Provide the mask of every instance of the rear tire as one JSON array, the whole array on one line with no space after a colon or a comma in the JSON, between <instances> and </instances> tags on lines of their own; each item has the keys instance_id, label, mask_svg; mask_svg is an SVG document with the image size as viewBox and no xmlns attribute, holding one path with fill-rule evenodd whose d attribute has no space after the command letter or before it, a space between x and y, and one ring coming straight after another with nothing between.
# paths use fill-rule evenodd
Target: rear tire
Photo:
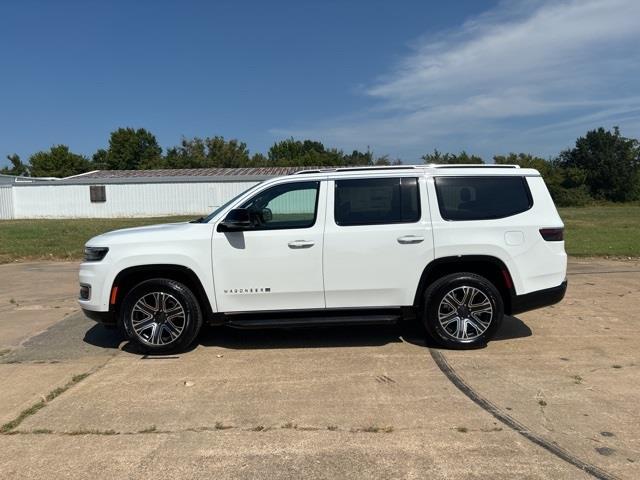
<instances>
[{"instance_id":1,"label":"rear tire","mask_svg":"<svg viewBox=\"0 0 640 480\"><path fill-rule=\"evenodd\" d=\"M127 293L120 310L120 321L129 340L148 353L158 353L181 352L187 349L194 341L202 326L202 312L197 299L191 290L183 284L173 280L159 278L147 280L137 285Z\"/></svg>"},{"instance_id":2,"label":"rear tire","mask_svg":"<svg viewBox=\"0 0 640 480\"><path fill-rule=\"evenodd\" d=\"M490 340L501 325L504 315L504 307L502 298L498 290L489 280L479 275L467 272L461 272L444 276L436 281L426 289L424 296L423 323L430 337L439 345L447 348L466 349L482 347Z\"/></svg>"}]
</instances>

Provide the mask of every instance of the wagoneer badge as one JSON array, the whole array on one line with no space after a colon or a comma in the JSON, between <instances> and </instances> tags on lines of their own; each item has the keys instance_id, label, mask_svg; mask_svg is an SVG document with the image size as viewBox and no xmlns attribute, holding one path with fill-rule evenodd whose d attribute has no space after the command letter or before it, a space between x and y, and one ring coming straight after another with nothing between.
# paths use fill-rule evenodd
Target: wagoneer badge
<instances>
[{"instance_id":1,"label":"wagoneer badge","mask_svg":"<svg viewBox=\"0 0 640 480\"><path fill-rule=\"evenodd\" d=\"M265 287L263 288L246 288L234 289L224 290L225 295L226 294L249 294L264 293L268 293L272 292L270 287Z\"/></svg>"}]
</instances>

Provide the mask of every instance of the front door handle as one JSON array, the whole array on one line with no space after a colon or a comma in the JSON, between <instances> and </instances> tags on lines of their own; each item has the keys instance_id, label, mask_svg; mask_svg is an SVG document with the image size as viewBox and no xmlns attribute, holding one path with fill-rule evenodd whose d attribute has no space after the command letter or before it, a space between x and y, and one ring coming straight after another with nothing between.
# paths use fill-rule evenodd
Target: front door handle
<instances>
[{"instance_id":1,"label":"front door handle","mask_svg":"<svg viewBox=\"0 0 640 480\"><path fill-rule=\"evenodd\" d=\"M296 249L301 249L313 247L314 243L313 241L301 240L296 240L288 243L289 248Z\"/></svg>"},{"instance_id":2,"label":"front door handle","mask_svg":"<svg viewBox=\"0 0 640 480\"><path fill-rule=\"evenodd\" d=\"M400 244L415 244L420 243L424 241L424 237L420 236L412 235L404 235L406 236L402 236L397 239Z\"/></svg>"}]
</instances>

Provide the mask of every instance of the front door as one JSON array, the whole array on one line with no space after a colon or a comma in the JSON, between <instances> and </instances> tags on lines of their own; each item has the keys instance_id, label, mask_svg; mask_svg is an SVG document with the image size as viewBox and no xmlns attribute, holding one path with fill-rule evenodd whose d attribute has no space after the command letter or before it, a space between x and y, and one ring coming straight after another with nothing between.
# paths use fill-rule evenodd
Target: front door
<instances>
[{"instance_id":1,"label":"front door","mask_svg":"<svg viewBox=\"0 0 640 480\"><path fill-rule=\"evenodd\" d=\"M217 304L220 311L233 312L325 308L322 267L323 235L326 201L326 181L287 181L258 191L247 201L237 207L249 209L252 226L246 230L237 232L219 232L217 224L213 234L212 247L214 278Z\"/></svg>"},{"instance_id":2,"label":"front door","mask_svg":"<svg viewBox=\"0 0 640 480\"><path fill-rule=\"evenodd\" d=\"M326 308L403 306L412 305L418 283L424 268L434 257L432 230L424 177L409 177L392 176L367 178L337 179L329 183L329 198L327 204L324 263Z\"/></svg>"}]
</instances>

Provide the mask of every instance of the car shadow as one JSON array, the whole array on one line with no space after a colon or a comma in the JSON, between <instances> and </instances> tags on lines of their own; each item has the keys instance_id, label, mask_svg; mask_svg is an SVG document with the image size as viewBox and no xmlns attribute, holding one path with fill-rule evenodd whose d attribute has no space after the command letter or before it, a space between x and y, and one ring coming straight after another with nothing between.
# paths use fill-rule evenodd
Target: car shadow
<instances>
[{"instance_id":1,"label":"car shadow","mask_svg":"<svg viewBox=\"0 0 640 480\"><path fill-rule=\"evenodd\" d=\"M352 325L300 328L239 329L222 326L204 326L197 340L189 350L201 345L205 347L218 347L243 350L252 349L369 347L401 342L432 348L441 348L425 335L423 327L416 321L404 321L391 325ZM94 346L110 349L119 349L132 354L144 354L136 346L126 341L117 329L108 328L96 323L84 335L84 342ZM502 341L532 336L532 330L520 319L510 316L505 316L503 324L491 341Z\"/></svg>"},{"instance_id":2,"label":"car shadow","mask_svg":"<svg viewBox=\"0 0 640 480\"><path fill-rule=\"evenodd\" d=\"M199 338L199 344L205 346L215 346L232 349L262 349L360 347L380 346L390 343L401 342L399 325L377 325L373 326L353 325L282 329L278 328L260 329L239 329L227 327L205 327Z\"/></svg>"},{"instance_id":3,"label":"car shadow","mask_svg":"<svg viewBox=\"0 0 640 480\"><path fill-rule=\"evenodd\" d=\"M502 325L493 338L492 341L499 341L530 337L532 333L531 329L519 318L511 316L505 316Z\"/></svg>"},{"instance_id":4,"label":"car shadow","mask_svg":"<svg viewBox=\"0 0 640 480\"><path fill-rule=\"evenodd\" d=\"M90 345L104 348L117 349L124 340L123 336L119 330L115 328L108 328L103 325L96 323L87 330L84 335L83 341Z\"/></svg>"}]
</instances>

